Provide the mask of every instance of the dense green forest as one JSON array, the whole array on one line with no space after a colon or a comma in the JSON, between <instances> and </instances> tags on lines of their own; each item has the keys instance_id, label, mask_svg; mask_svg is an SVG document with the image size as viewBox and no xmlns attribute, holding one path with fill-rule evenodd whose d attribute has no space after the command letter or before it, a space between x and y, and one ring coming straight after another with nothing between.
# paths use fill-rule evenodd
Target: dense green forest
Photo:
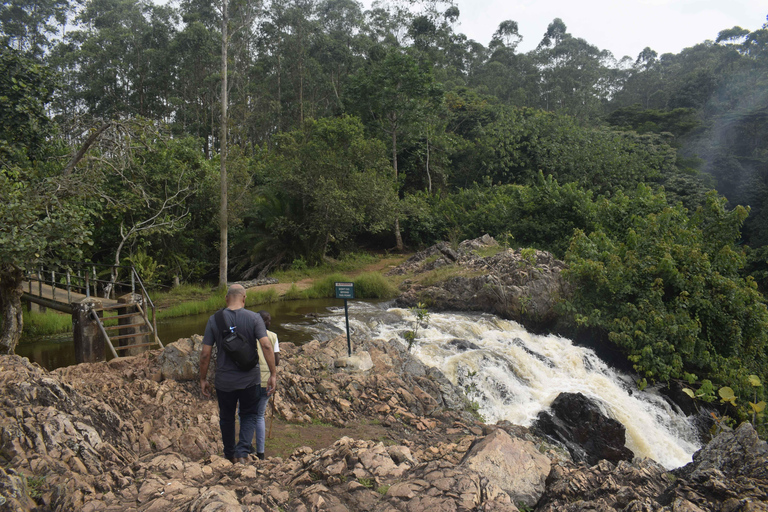
<instances>
[{"instance_id":1,"label":"dense green forest","mask_svg":"<svg viewBox=\"0 0 768 512\"><path fill-rule=\"evenodd\" d=\"M5 346L14 349L15 292L23 270L47 258L75 258L152 268L157 282L215 280L223 261L228 279L251 278L281 267L310 265L351 251L417 248L442 240L456 241L488 233L515 247L537 247L568 261L575 292L562 306L574 330L585 329L621 347L641 374L651 380L708 378L731 386L745 399L752 397L750 374L767 381L768 314L763 293L768 290L768 24L753 32L734 27L677 54L659 55L648 47L635 58L620 58L568 33L564 20L554 19L534 50L522 54L517 22L502 21L488 43L473 41L455 30L461 12L448 1L377 1L369 11L355 0L275 0L270 2L182 0L178 6L139 0L13 0L0 6L0 219L0 277Z\"/></svg>"}]
</instances>

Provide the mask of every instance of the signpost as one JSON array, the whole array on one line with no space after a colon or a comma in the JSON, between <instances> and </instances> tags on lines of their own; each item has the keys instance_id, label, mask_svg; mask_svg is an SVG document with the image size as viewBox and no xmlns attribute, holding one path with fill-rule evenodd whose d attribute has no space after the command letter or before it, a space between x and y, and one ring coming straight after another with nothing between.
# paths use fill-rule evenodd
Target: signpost
<instances>
[{"instance_id":1,"label":"signpost","mask_svg":"<svg viewBox=\"0 0 768 512\"><path fill-rule=\"evenodd\" d=\"M348 356L351 356L351 346L349 330L348 305L347 300L354 299L354 283L348 282L335 282L335 298L344 300L347 339L348 345Z\"/></svg>"}]
</instances>

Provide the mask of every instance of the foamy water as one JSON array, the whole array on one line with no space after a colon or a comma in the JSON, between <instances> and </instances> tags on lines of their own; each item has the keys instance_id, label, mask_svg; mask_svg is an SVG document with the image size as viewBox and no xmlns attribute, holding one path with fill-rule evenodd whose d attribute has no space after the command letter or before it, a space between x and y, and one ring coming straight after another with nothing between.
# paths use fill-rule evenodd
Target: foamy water
<instances>
[{"instance_id":1,"label":"foamy water","mask_svg":"<svg viewBox=\"0 0 768 512\"><path fill-rule=\"evenodd\" d=\"M431 313L428 328L419 328L417 341L411 352L426 365L440 369L454 384L463 388L469 399L479 404L479 411L489 424L502 420L529 427L541 411L546 409L561 392L581 393L596 400L606 415L619 421L626 427L627 445L637 456L652 458L670 470L692 461L692 455L700 446L695 430L686 417L653 391L639 391L631 377L607 366L592 350L576 346L567 338L531 334L518 324L491 315ZM350 302L350 326L353 338L380 338L405 345L403 334L414 327L415 317L409 310L395 308L385 309L362 302ZM333 311L315 327L319 332L327 328L333 335L345 332L343 309Z\"/></svg>"}]
</instances>

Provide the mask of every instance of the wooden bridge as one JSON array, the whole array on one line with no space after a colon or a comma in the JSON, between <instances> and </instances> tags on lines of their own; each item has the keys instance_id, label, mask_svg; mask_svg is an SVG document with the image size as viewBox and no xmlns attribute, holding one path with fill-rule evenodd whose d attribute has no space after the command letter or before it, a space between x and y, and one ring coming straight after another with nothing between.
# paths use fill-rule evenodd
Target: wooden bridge
<instances>
[{"instance_id":1,"label":"wooden bridge","mask_svg":"<svg viewBox=\"0 0 768 512\"><path fill-rule=\"evenodd\" d=\"M139 350L154 346L162 348L163 344L157 336L156 319L156 309L136 269L132 266L118 266L68 261L63 261L56 265L51 265L27 272L23 284L24 292L21 300L72 315L76 362L93 362L105 359L105 347L109 348L113 357L135 354Z\"/></svg>"}]
</instances>

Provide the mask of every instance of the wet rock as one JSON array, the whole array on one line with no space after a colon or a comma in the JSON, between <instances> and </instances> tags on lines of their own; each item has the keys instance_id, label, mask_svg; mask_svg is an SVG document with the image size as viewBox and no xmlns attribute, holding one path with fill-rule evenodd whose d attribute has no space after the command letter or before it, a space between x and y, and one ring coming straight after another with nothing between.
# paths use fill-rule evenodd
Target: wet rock
<instances>
[{"instance_id":1,"label":"wet rock","mask_svg":"<svg viewBox=\"0 0 768 512\"><path fill-rule=\"evenodd\" d=\"M552 403L549 410L540 412L534 426L534 431L564 445L570 453L574 461L593 465L604 459L615 463L624 460L632 460L634 453L625 446L626 438L625 428L621 423L604 415L597 404L580 393L561 393Z\"/></svg>"},{"instance_id":2,"label":"wet rock","mask_svg":"<svg viewBox=\"0 0 768 512\"><path fill-rule=\"evenodd\" d=\"M479 346L467 340L455 339L448 342L449 346L453 347L462 352L470 350L478 350Z\"/></svg>"},{"instance_id":3,"label":"wet rock","mask_svg":"<svg viewBox=\"0 0 768 512\"><path fill-rule=\"evenodd\" d=\"M486 478L492 483L509 494L515 504L521 503L528 507L534 507L545 490L545 483L550 471L550 460L539 452L533 443L517 438L512 437L502 429L497 429L486 437L478 442L467 452L461 465L472 469Z\"/></svg>"}]
</instances>

